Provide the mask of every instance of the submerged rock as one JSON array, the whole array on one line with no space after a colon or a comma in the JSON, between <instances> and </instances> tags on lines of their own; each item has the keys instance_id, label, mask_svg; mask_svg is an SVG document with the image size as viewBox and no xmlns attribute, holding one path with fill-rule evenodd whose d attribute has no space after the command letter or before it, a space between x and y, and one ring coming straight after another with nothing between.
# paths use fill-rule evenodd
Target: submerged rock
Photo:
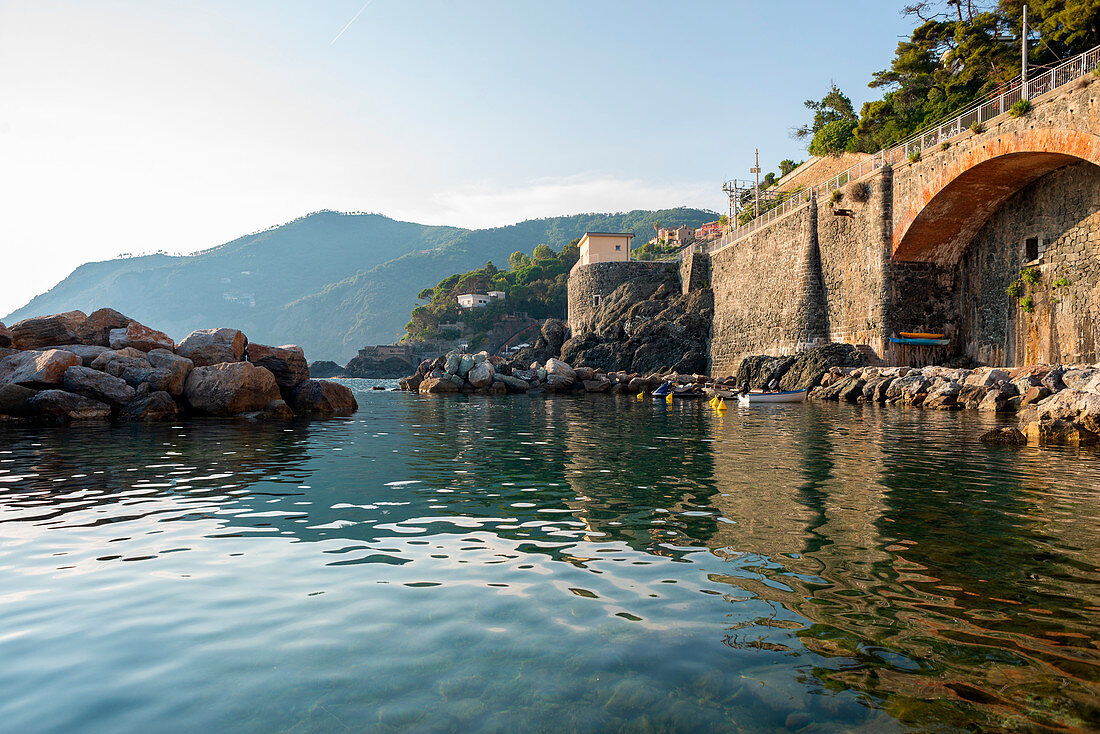
<instances>
[{"instance_id":1,"label":"submerged rock","mask_svg":"<svg viewBox=\"0 0 1100 734\"><path fill-rule=\"evenodd\" d=\"M28 406L34 414L59 420L109 420L111 416L111 407L103 403L80 395L57 389L49 389L39 392L28 401Z\"/></svg>"}]
</instances>

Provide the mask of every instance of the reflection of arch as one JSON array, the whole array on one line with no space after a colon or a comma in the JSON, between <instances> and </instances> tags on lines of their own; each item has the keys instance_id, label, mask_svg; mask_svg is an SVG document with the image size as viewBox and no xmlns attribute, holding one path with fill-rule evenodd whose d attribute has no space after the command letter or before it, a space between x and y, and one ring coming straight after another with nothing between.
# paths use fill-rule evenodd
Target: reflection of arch
<instances>
[{"instance_id":1,"label":"reflection of arch","mask_svg":"<svg viewBox=\"0 0 1100 734\"><path fill-rule=\"evenodd\" d=\"M1100 137L1089 132L1057 129L1031 129L1004 134L949 157L933 178L922 186L907 208L895 221L892 244L893 259L897 261L955 263L988 218L1014 193L1057 168L1083 160L1100 166Z\"/></svg>"}]
</instances>

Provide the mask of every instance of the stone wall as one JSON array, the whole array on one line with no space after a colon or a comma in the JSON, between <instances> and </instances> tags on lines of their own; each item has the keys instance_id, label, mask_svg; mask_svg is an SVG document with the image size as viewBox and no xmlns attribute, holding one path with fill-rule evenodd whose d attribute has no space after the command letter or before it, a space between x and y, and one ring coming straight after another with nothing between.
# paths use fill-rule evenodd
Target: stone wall
<instances>
[{"instance_id":1,"label":"stone wall","mask_svg":"<svg viewBox=\"0 0 1100 734\"><path fill-rule=\"evenodd\" d=\"M612 293L618 286L630 282L661 283L678 280L678 267L676 262L631 262L594 263L575 266L569 276L567 292L568 298L568 309L567 322L574 335L579 333L582 325L594 312L599 301Z\"/></svg>"},{"instance_id":2,"label":"stone wall","mask_svg":"<svg viewBox=\"0 0 1100 734\"><path fill-rule=\"evenodd\" d=\"M810 205L789 214L768 226L712 254L712 285L716 301L711 346L711 373L715 375L735 374L742 358L752 354L780 355L793 353L826 341L826 331L816 234L816 206Z\"/></svg>"},{"instance_id":3,"label":"stone wall","mask_svg":"<svg viewBox=\"0 0 1100 734\"><path fill-rule=\"evenodd\" d=\"M711 271L709 255L698 253L692 253L684 256L681 260L679 268L679 275L683 294L710 287Z\"/></svg>"},{"instance_id":4,"label":"stone wall","mask_svg":"<svg viewBox=\"0 0 1100 734\"><path fill-rule=\"evenodd\" d=\"M984 224L960 263L958 297L964 353L978 361L994 364L1017 365L1044 362L1093 362L1100 359L1096 344L1100 343L1100 168L1090 163L1077 163L1057 170L1015 194ZM1041 281L1032 291L1035 311L1028 315L1005 291L1027 265L1024 245L1028 238L1039 238L1040 259L1035 266L1041 274ZM1063 277L1068 285L1054 286Z\"/></svg>"}]
</instances>

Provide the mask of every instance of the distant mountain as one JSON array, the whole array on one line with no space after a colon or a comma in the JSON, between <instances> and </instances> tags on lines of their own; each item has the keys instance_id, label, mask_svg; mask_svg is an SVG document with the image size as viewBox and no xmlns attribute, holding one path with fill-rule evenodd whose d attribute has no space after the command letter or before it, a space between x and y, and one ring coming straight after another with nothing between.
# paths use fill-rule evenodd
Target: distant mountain
<instances>
[{"instance_id":1,"label":"distant mountain","mask_svg":"<svg viewBox=\"0 0 1100 734\"><path fill-rule=\"evenodd\" d=\"M516 249L530 253L536 244L547 243L557 250L586 231L628 231L648 240L654 222L695 226L716 218L715 212L681 208L656 212L639 210L620 214L588 214L532 220L505 227L478 230L400 222L381 215L321 212L188 256L153 255L84 264L43 295L0 320L10 324L27 317L78 309L88 312L107 305L179 339L194 329L227 326L242 329L251 340L266 343L297 343L304 347L309 358L347 362L363 344L388 343L400 336L419 292L447 275L483 266L488 259L504 264Z\"/></svg>"}]
</instances>

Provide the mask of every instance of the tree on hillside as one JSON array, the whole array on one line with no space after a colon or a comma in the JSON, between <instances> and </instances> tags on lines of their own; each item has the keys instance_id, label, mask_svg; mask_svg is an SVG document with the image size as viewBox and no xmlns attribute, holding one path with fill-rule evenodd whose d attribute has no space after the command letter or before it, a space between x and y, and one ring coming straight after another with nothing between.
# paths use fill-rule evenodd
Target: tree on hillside
<instances>
[{"instance_id":1,"label":"tree on hillside","mask_svg":"<svg viewBox=\"0 0 1100 734\"><path fill-rule=\"evenodd\" d=\"M1039 36L1038 42L1032 42L1029 54L1032 63L1045 64L1061 60L1083 52L1100 44L1100 0L1002 0L1000 4L1001 13L1006 17L1018 38L1022 21L1022 5L1028 4L1029 24L1034 31L1028 36L1033 39L1035 30Z\"/></svg>"},{"instance_id":2,"label":"tree on hillside","mask_svg":"<svg viewBox=\"0 0 1100 734\"><path fill-rule=\"evenodd\" d=\"M531 263L530 258L524 253L520 251L516 251L511 254L508 260L510 270L516 270Z\"/></svg>"},{"instance_id":3,"label":"tree on hillside","mask_svg":"<svg viewBox=\"0 0 1100 734\"><path fill-rule=\"evenodd\" d=\"M545 244L539 244L534 249L532 254L535 261L540 261L554 259L556 254L550 246Z\"/></svg>"},{"instance_id":4,"label":"tree on hillside","mask_svg":"<svg viewBox=\"0 0 1100 734\"><path fill-rule=\"evenodd\" d=\"M834 83L820 101L808 100L804 102L805 107L815 114L812 121L797 128L792 132L797 139L811 138L808 151L814 156L835 156L844 152L854 140L854 131L858 123L858 118L851 101Z\"/></svg>"},{"instance_id":5,"label":"tree on hillside","mask_svg":"<svg viewBox=\"0 0 1100 734\"><path fill-rule=\"evenodd\" d=\"M797 163L790 159L786 159L779 162L780 177L784 177L796 169L802 163Z\"/></svg>"}]
</instances>

